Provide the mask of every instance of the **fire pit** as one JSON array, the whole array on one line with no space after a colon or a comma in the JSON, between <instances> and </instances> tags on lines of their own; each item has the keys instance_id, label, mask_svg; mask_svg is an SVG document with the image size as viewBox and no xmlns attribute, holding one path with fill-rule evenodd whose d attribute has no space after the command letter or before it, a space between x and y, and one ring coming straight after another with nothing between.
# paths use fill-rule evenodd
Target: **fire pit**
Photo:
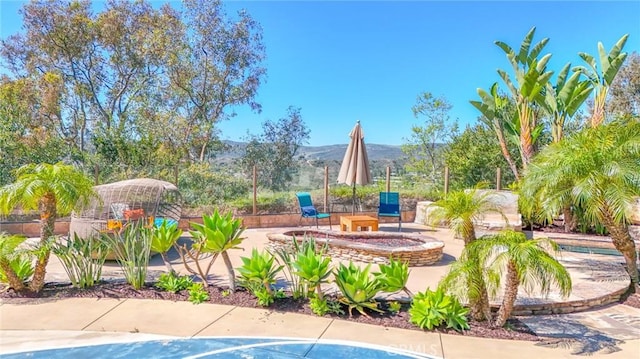
<instances>
[{"instance_id":1,"label":"fire pit","mask_svg":"<svg viewBox=\"0 0 640 359\"><path fill-rule=\"evenodd\" d=\"M407 262L411 266L423 266L435 264L442 258L444 243L429 237L399 233L383 232L353 232L349 233L317 230L294 230L281 233L267 233L271 248L290 248L294 237L300 242L306 237L313 237L320 246L327 243L329 256L336 258L371 263L388 263L389 258Z\"/></svg>"}]
</instances>

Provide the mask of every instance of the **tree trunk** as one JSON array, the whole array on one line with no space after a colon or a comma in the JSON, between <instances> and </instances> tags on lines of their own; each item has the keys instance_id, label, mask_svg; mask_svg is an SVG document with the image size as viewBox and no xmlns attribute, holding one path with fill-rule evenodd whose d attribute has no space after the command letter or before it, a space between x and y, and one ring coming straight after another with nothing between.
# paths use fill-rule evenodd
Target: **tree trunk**
<instances>
[{"instance_id":1,"label":"tree trunk","mask_svg":"<svg viewBox=\"0 0 640 359\"><path fill-rule=\"evenodd\" d=\"M167 269L170 274L175 274L175 271L174 271L170 262L167 256L166 257L166 253L160 253L162 259Z\"/></svg>"},{"instance_id":2,"label":"tree trunk","mask_svg":"<svg viewBox=\"0 0 640 359\"><path fill-rule=\"evenodd\" d=\"M460 233L465 244L465 247L471 243L476 240L476 236L474 226L472 221L470 220L465 220L463 224L462 233Z\"/></svg>"},{"instance_id":3,"label":"tree trunk","mask_svg":"<svg viewBox=\"0 0 640 359\"><path fill-rule=\"evenodd\" d=\"M10 288L13 288L17 292L23 292L26 288L24 284L17 275L13 269L10 265L8 260L5 258L0 258L0 268L4 273L7 279Z\"/></svg>"},{"instance_id":4,"label":"tree trunk","mask_svg":"<svg viewBox=\"0 0 640 359\"><path fill-rule=\"evenodd\" d=\"M474 273L470 274L473 276L469 278L469 287L477 286L478 290L477 297L473 298L470 298L470 306L471 316L478 321L491 320L491 314L490 303L485 281L482 274L482 269L480 261L478 258L468 258L475 263L473 263L475 267Z\"/></svg>"},{"instance_id":5,"label":"tree trunk","mask_svg":"<svg viewBox=\"0 0 640 359\"><path fill-rule=\"evenodd\" d=\"M229 277L229 288L231 292L235 292L236 288L235 283L235 274L234 269L228 255L226 251L225 251L221 253L225 264L226 265Z\"/></svg>"},{"instance_id":6,"label":"tree trunk","mask_svg":"<svg viewBox=\"0 0 640 359\"><path fill-rule=\"evenodd\" d=\"M564 230L566 233L573 232L577 227L576 218L573 213L570 206L563 207Z\"/></svg>"},{"instance_id":7,"label":"tree trunk","mask_svg":"<svg viewBox=\"0 0 640 359\"><path fill-rule=\"evenodd\" d=\"M631 280L631 289L634 293L640 291L639 280L639 276L637 262L637 250L634 242L629 233L628 226L625 224L620 224L615 222L610 214L606 213L603 219L603 223L609 232L613 243L617 250L623 254L626 264L626 268Z\"/></svg>"},{"instance_id":8,"label":"tree trunk","mask_svg":"<svg viewBox=\"0 0 640 359\"><path fill-rule=\"evenodd\" d=\"M39 203L39 209L41 214L40 218L41 224L41 236L39 245L41 250L43 251L38 257L34 271L33 277L29 286L31 291L38 293L43 288L46 272L46 267L48 263L50 255L50 251L48 241L54 234L55 221L57 214L56 210L57 204L56 198L54 193L49 192L43 195Z\"/></svg>"},{"instance_id":9,"label":"tree trunk","mask_svg":"<svg viewBox=\"0 0 640 359\"><path fill-rule=\"evenodd\" d=\"M520 179L519 172L515 163L512 158L507 146L506 141L505 137L504 139L504 134L496 130L500 147L503 157L504 157L513 173L516 180L517 181Z\"/></svg>"},{"instance_id":10,"label":"tree trunk","mask_svg":"<svg viewBox=\"0 0 640 359\"><path fill-rule=\"evenodd\" d=\"M593 113L591 117L591 127L597 127L601 125L604 121L604 117L605 103L608 91L608 87L604 87L596 94L594 102Z\"/></svg>"},{"instance_id":11,"label":"tree trunk","mask_svg":"<svg viewBox=\"0 0 640 359\"><path fill-rule=\"evenodd\" d=\"M513 309L515 301L517 297L518 289L519 284L518 275L515 264L510 260L507 267L505 290L502 303L498 311L495 323L495 327L503 327L510 315Z\"/></svg>"},{"instance_id":12,"label":"tree trunk","mask_svg":"<svg viewBox=\"0 0 640 359\"><path fill-rule=\"evenodd\" d=\"M531 109L526 102L519 105L520 127L520 138L522 154L523 168L527 169L526 168L529 163L533 157L535 152L533 142L531 131L532 131L531 124L531 118L533 114Z\"/></svg>"}]
</instances>

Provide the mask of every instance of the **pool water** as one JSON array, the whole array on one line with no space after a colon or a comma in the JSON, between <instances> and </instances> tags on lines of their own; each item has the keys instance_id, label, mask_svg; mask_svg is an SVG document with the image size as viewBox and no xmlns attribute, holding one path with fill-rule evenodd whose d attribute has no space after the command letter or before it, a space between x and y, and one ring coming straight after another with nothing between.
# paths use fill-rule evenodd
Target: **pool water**
<instances>
[{"instance_id":1,"label":"pool water","mask_svg":"<svg viewBox=\"0 0 640 359\"><path fill-rule=\"evenodd\" d=\"M398 359L409 358L435 358L431 356L404 350L361 343L310 339L269 338L217 337L215 338L199 338L141 341L126 343L120 343L51 349L0 355L0 358L45 358L49 359L64 358L114 358L182 358L186 359L207 358L319 358L358 358L377 359L394 358Z\"/></svg>"},{"instance_id":2,"label":"pool water","mask_svg":"<svg viewBox=\"0 0 640 359\"><path fill-rule=\"evenodd\" d=\"M579 246L567 245L559 244L561 250L565 251L581 253L596 254L622 256L622 255L618 250L609 248L603 248L593 247Z\"/></svg>"}]
</instances>

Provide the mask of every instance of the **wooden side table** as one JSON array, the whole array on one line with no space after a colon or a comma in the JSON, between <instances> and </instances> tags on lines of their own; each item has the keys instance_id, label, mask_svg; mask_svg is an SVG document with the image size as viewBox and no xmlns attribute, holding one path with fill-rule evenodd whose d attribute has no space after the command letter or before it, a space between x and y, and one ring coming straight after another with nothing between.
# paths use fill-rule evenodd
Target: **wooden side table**
<instances>
[{"instance_id":1,"label":"wooden side table","mask_svg":"<svg viewBox=\"0 0 640 359\"><path fill-rule=\"evenodd\" d=\"M378 231L378 219L373 217L361 215L355 216L340 216L340 225L341 231L357 231L358 227L362 228L366 227L370 229L370 231Z\"/></svg>"}]
</instances>

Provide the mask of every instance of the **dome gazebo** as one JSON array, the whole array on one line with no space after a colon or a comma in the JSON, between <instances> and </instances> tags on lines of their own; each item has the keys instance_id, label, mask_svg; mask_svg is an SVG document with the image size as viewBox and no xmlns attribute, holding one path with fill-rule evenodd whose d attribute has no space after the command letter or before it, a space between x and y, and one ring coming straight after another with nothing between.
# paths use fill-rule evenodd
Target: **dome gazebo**
<instances>
[{"instance_id":1,"label":"dome gazebo","mask_svg":"<svg viewBox=\"0 0 640 359\"><path fill-rule=\"evenodd\" d=\"M108 229L115 223L120 225L124 222L135 220L145 220L151 223L159 223L164 219L168 220L179 221L181 214L181 196L177 188L174 184L164 181L146 178L139 178L95 186L98 197L91 201L89 205L71 215L70 228L70 235L78 234L82 239Z\"/></svg>"}]
</instances>

